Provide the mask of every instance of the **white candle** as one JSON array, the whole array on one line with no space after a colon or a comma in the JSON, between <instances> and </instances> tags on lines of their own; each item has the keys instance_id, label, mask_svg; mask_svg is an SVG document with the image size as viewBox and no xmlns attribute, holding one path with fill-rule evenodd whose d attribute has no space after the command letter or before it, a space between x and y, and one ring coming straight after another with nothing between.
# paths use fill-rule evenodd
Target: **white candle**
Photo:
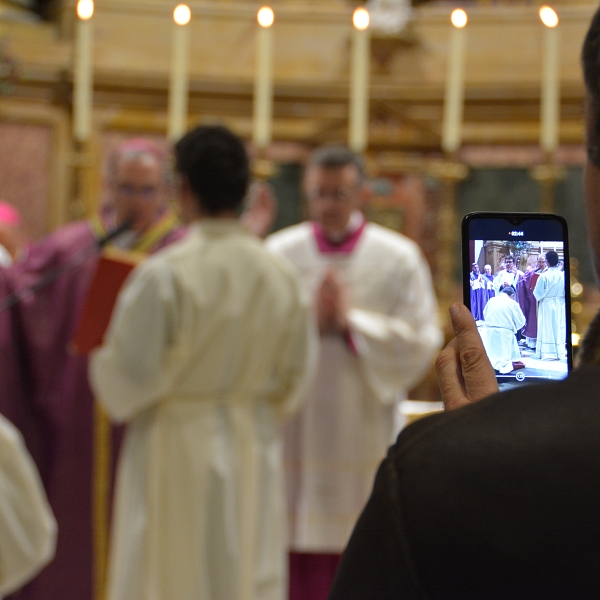
<instances>
[{"instance_id":1,"label":"white candle","mask_svg":"<svg viewBox=\"0 0 600 600\"><path fill-rule=\"evenodd\" d=\"M467 13L461 9L454 9L451 18L453 26L450 36L444 106L442 130L442 149L447 153L454 153L460 148L462 137L462 128L464 97L464 81L465 61Z\"/></svg>"},{"instance_id":2,"label":"white candle","mask_svg":"<svg viewBox=\"0 0 600 600\"><path fill-rule=\"evenodd\" d=\"M93 94L93 24L91 20L94 10L94 0L79 0L77 4L77 14L78 18L76 24L74 52L73 112L73 134L76 141L83 142L88 141L91 130L91 125Z\"/></svg>"},{"instance_id":3,"label":"white candle","mask_svg":"<svg viewBox=\"0 0 600 600\"><path fill-rule=\"evenodd\" d=\"M180 3L174 10L173 15L174 22L173 26L172 53L169 94L168 115L168 138L174 142L183 136L187 129L188 98L189 86L189 53L190 37L188 24L191 18L191 12L188 6Z\"/></svg>"},{"instance_id":4,"label":"white candle","mask_svg":"<svg viewBox=\"0 0 600 600\"><path fill-rule=\"evenodd\" d=\"M540 17L545 26L543 54L542 83L541 88L541 113L540 146L547 153L552 153L556 151L559 141L560 98L559 63L559 42L558 17L553 9L544 5L540 10Z\"/></svg>"},{"instance_id":5,"label":"white candle","mask_svg":"<svg viewBox=\"0 0 600 600\"><path fill-rule=\"evenodd\" d=\"M256 40L256 60L254 90L253 117L253 142L258 149L265 149L269 144L272 137L273 89L273 57L273 33L271 27L274 21L274 14L271 8L264 6L257 12L258 28Z\"/></svg>"},{"instance_id":6,"label":"white candle","mask_svg":"<svg viewBox=\"0 0 600 600\"><path fill-rule=\"evenodd\" d=\"M354 11L353 20L354 29L352 39L349 120L348 145L354 151L360 153L364 151L368 144L369 104L370 39L369 22L369 13L365 8L359 7Z\"/></svg>"}]
</instances>

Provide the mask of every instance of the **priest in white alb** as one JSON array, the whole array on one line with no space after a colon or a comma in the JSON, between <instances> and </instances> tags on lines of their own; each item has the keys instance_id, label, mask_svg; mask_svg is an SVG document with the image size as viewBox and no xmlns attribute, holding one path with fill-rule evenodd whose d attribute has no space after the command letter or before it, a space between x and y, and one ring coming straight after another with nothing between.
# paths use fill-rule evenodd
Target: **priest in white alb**
<instances>
[{"instance_id":1,"label":"priest in white alb","mask_svg":"<svg viewBox=\"0 0 600 600\"><path fill-rule=\"evenodd\" d=\"M566 345L565 283L564 278L564 272L558 268L559 257L555 251L551 250L545 254L548 267L538 278L533 293L538 302L538 322L536 352L536 358L543 360L565 360Z\"/></svg>"},{"instance_id":2,"label":"priest in white alb","mask_svg":"<svg viewBox=\"0 0 600 600\"><path fill-rule=\"evenodd\" d=\"M92 382L100 400L114 419L130 423L120 460L109 567L108 600L284 600L286 584L285 511L281 457L281 418L295 409L308 364L310 332L309 312L290 266L267 251L261 241L244 228L236 217L248 186L249 164L242 142L222 126L206 126L191 131L176 145L176 167L180 180L180 195L184 217L191 223L186 238L150 258L134 271L120 297L102 348L93 357L91 367Z\"/></svg>"},{"instance_id":3,"label":"priest in white alb","mask_svg":"<svg viewBox=\"0 0 600 600\"><path fill-rule=\"evenodd\" d=\"M526 321L524 314L516 299L516 291L511 285L500 289L499 294L489 300L484 310L484 319L485 327L482 333L482 338L486 352L494 369L502 374L506 374L517 368L523 368L524 364L520 361L521 356L515 334L525 325Z\"/></svg>"},{"instance_id":4,"label":"priest in white alb","mask_svg":"<svg viewBox=\"0 0 600 600\"><path fill-rule=\"evenodd\" d=\"M314 153L308 165L304 182L312 220L286 229L266 238L271 251L292 261L312 303L320 332L320 355L315 383L307 390L302 408L288 426L284 437L290 537L290 600L325 600L339 559L358 516L370 492L376 467L400 428L399 402L427 371L442 340L429 268L417 245L400 234L366 221L359 209L368 194L361 158L342 146L325 146Z\"/></svg>"}]
</instances>

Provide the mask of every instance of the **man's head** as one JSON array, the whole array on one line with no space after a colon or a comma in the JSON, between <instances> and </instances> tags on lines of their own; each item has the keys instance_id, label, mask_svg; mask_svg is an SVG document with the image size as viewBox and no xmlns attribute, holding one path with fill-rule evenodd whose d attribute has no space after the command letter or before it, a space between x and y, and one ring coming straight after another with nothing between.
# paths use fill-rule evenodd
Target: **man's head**
<instances>
[{"instance_id":1,"label":"man's head","mask_svg":"<svg viewBox=\"0 0 600 600\"><path fill-rule=\"evenodd\" d=\"M479 267L477 263L472 263L472 272L475 274L479 273Z\"/></svg>"},{"instance_id":2,"label":"man's head","mask_svg":"<svg viewBox=\"0 0 600 600\"><path fill-rule=\"evenodd\" d=\"M168 192L167 179L166 155L158 145L146 139L137 138L124 141L116 147L109 158L107 174L107 180L111 203L114 208L117 222L121 223L127 220L132 222L131 228L138 233L143 233L156 221L166 206Z\"/></svg>"},{"instance_id":3,"label":"man's head","mask_svg":"<svg viewBox=\"0 0 600 600\"><path fill-rule=\"evenodd\" d=\"M492 268L490 264L486 264L484 267L484 271L486 275L491 275L492 273Z\"/></svg>"},{"instance_id":4,"label":"man's head","mask_svg":"<svg viewBox=\"0 0 600 600\"><path fill-rule=\"evenodd\" d=\"M242 141L224 126L200 126L186 134L177 144L175 148L176 169L181 178L181 191L184 210L188 219L200 216L216 216L234 213L239 210L246 193L250 177L249 161Z\"/></svg>"},{"instance_id":5,"label":"man's head","mask_svg":"<svg viewBox=\"0 0 600 600\"><path fill-rule=\"evenodd\" d=\"M516 292L514 287L512 286L506 286L500 290L502 294L503 293L506 294L509 298L514 299Z\"/></svg>"},{"instance_id":6,"label":"man's head","mask_svg":"<svg viewBox=\"0 0 600 600\"><path fill-rule=\"evenodd\" d=\"M558 264L559 259L558 255L555 251L551 250L544 255L549 266L552 267L556 267Z\"/></svg>"},{"instance_id":7,"label":"man's head","mask_svg":"<svg viewBox=\"0 0 600 600\"><path fill-rule=\"evenodd\" d=\"M547 265L546 263L546 259L544 255L540 254L537 259L537 267L540 271L545 269Z\"/></svg>"},{"instance_id":8,"label":"man's head","mask_svg":"<svg viewBox=\"0 0 600 600\"><path fill-rule=\"evenodd\" d=\"M513 264L514 266L514 257L510 255L508 256L507 256L505 260L506 268L510 268Z\"/></svg>"},{"instance_id":9,"label":"man's head","mask_svg":"<svg viewBox=\"0 0 600 600\"><path fill-rule=\"evenodd\" d=\"M320 223L326 236L333 240L338 239L344 235L352 213L360 208L367 195L364 167L361 158L344 146L327 145L317 149L310 158L304 178L304 188L308 199L310 216L314 220Z\"/></svg>"}]
</instances>

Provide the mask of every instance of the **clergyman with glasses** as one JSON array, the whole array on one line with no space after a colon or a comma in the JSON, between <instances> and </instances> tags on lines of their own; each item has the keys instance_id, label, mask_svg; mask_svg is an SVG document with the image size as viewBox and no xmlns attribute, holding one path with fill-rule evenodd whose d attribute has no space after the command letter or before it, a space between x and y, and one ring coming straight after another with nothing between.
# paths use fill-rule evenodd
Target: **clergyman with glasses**
<instances>
[{"instance_id":1,"label":"clergyman with glasses","mask_svg":"<svg viewBox=\"0 0 600 600\"><path fill-rule=\"evenodd\" d=\"M94 470L103 460L110 472L112 459L117 453L117 442L111 451L94 442L94 401L87 377L87 356L73 353L70 344L100 256L95 242L127 220L131 227L112 242L123 248L151 253L183 237L186 231L168 207L169 185L168 154L152 141L139 138L127 140L118 145L108 159L106 202L92 220L79 220L63 226L42 241L30 245L26 257L9 268L0 269L0 299L26 287L53 270L77 263L76 268L68 269L53 283L26 297L9 311L0 314L0 380L4 388L0 400L0 412L19 428L40 472L50 504L57 520L59 533L55 559L18 596L24 600L38 598L49 600L92 597L94 563L102 559L101 552L94 553L94 530L99 536L107 525L94 520L93 507L109 500L94 496Z\"/></svg>"},{"instance_id":2,"label":"clergyman with glasses","mask_svg":"<svg viewBox=\"0 0 600 600\"><path fill-rule=\"evenodd\" d=\"M325 600L339 560L355 522L370 492L374 470L401 426L397 404L427 371L442 339L437 320L437 308L429 267L417 245L398 233L366 221L361 210L370 193L361 158L343 146L324 146L314 152L305 170L304 185L311 220L289 227L266 238L270 249L293 263L312 301L320 333L320 352L317 374L311 387L306 392L303 407L288 425L285 434L285 454L290 540L290 600L306 599Z\"/></svg>"}]
</instances>

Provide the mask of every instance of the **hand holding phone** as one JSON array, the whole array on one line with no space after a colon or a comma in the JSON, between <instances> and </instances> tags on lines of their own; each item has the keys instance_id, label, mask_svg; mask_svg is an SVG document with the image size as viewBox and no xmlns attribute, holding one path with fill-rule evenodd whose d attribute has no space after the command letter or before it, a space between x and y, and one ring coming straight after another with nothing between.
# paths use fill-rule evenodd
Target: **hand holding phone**
<instances>
[{"instance_id":1,"label":"hand holding phone","mask_svg":"<svg viewBox=\"0 0 600 600\"><path fill-rule=\"evenodd\" d=\"M557 215L531 213L471 213L464 218L462 229L464 303L471 311L501 389L530 382L564 378L572 368L568 239L566 221ZM472 285L480 277L485 280L485 286Z\"/></svg>"},{"instance_id":2,"label":"hand holding phone","mask_svg":"<svg viewBox=\"0 0 600 600\"><path fill-rule=\"evenodd\" d=\"M499 388L495 376L494 371L487 356L475 323L468 309L464 305L454 304L449 309L452 325L455 336L438 356L435 366L439 385L445 410L452 410L472 403L497 392Z\"/></svg>"}]
</instances>

